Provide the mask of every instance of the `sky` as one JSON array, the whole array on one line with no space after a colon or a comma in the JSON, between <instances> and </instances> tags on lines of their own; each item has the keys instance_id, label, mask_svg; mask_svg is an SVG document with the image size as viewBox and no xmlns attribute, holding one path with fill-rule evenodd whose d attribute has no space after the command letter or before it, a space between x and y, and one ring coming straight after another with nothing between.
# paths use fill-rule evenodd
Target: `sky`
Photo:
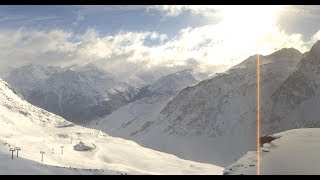
<instances>
[{"instance_id":1,"label":"sky","mask_svg":"<svg viewBox=\"0 0 320 180\"><path fill-rule=\"evenodd\" d=\"M82 5L72 6L68 5L50 6L41 5L31 6L13 5L15 6L0 6L0 73L5 73L16 67L31 63L40 64L66 66L75 64L82 65L93 62L101 62L115 73L124 73L128 71L140 72L145 71L161 71L167 68L175 69L191 68L214 74L218 67L222 67L234 65L255 54L267 55L281 48L295 48L302 52L307 52L315 42L320 39L320 6L280 6L276 5L254 6L228 6L199 5L127 6L123 5L119 6L103 5L96 6Z\"/></svg>"}]
</instances>

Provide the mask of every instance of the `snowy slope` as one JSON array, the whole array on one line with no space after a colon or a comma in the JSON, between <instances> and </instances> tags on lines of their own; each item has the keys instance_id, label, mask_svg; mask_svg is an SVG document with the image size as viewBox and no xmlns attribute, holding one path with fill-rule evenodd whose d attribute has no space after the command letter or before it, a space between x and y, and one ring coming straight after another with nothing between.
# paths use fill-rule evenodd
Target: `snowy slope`
<instances>
[{"instance_id":1,"label":"snowy slope","mask_svg":"<svg viewBox=\"0 0 320 180\"><path fill-rule=\"evenodd\" d=\"M297 70L293 72L277 90L273 94L270 102L267 107L269 108L271 113L266 114L266 115L263 119L266 123L275 124L265 131L268 133L273 133L280 132L286 130L295 128L310 127L320 127L320 122L318 118L320 115L318 108L320 104L319 102L320 96L320 41L318 41L304 57L300 62Z\"/></svg>"},{"instance_id":2,"label":"snowy slope","mask_svg":"<svg viewBox=\"0 0 320 180\"><path fill-rule=\"evenodd\" d=\"M224 73L219 73L212 78L201 82L194 86L188 87L179 92L160 112L151 110L152 115L147 114L138 118L132 114L138 114L144 106L140 108L129 107L110 116L105 118L105 122L117 121L114 129L112 122L109 126L97 123L96 127L106 132L115 133L115 135L131 139L144 146L165 152L174 154L182 158L224 166L229 165L239 158L243 156L247 151L255 148L256 93L256 56L252 56L233 68ZM261 56L261 91L261 104L263 105L292 72L296 69L296 65L303 55L297 50L291 48L289 49L283 49L267 56ZM128 127L134 127L134 122L142 122L137 123L140 128L129 129ZM122 129L127 132L120 133ZM134 113L130 113L131 109ZM121 124L122 128L118 128ZM129 136L134 131L133 135Z\"/></svg>"},{"instance_id":3,"label":"snowy slope","mask_svg":"<svg viewBox=\"0 0 320 180\"><path fill-rule=\"evenodd\" d=\"M209 78L204 74L202 74L195 72L191 69L187 69L182 71L181 71L171 74L162 77L154 83L149 86L148 85L148 90L152 92L153 93L158 93L172 92L179 91L186 87L190 85L193 85L198 82L207 78Z\"/></svg>"},{"instance_id":4,"label":"snowy slope","mask_svg":"<svg viewBox=\"0 0 320 180\"><path fill-rule=\"evenodd\" d=\"M0 154L1 158L0 165L0 173L9 174L15 173L14 168L18 168L17 173L26 174L93 174L118 174L122 173L131 174L221 174L223 169L217 166L193 162L180 159L172 155L155 151L150 149L144 148L133 142L118 138L114 138L97 130L80 127L69 122L58 116L36 107L30 104L26 101L4 81L0 80ZM21 147L20 158L10 159L8 144L11 147ZM81 141L85 143L84 144L93 148L91 151L76 151L72 148ZM39 166L41 158L40 151L45 151L43 164L50 166ZM60 169L57 167L67 167L78 168L74 170ZM82 169L99 169L95 172L89 171L82 171ZM64 146L64 151L62 155L60 146Z\"/></svg>"},{"instance_id":5,"label":"snowy slope","mask_svg":"<svg viewBox=\"0 0 320 180\"><path fill-rule=\"evenodd\" d=\"M101 175L105 174L112 175L119 175L126 174L125 172L97 169L80 169L68 167L53 166L47 165L34 161L29 160L22 158L17 158L11 159L11 153L7 152L9 148L7 144L0 142L0 157L1 161L0 166L0 175ZM13 154L16 156L16 153Z\"/></svg>"},{"instance_id":6,"label":"snowy slope","mask_svg":"<svg viewBox=\"0 0 320 180\"><path fill-rule=\"evenodd\" d=\"M155 93L164 93L166 94L180 90L189 84L194 83L207 78L207 74L192 71L188 69L183 71L171 74L171 76L160 80L150 86L146 86L146 82L134 75L125 78L109 73L94 64L88 64L84 66L70 66L63 69L56 67L33 65L28 65L14 70L6 80L17 90L32 104L59 115L77 124L84 124L94 119L102 117L109 114L120 107L129 103L135 100L150 96ZM145 87L141 89L144 85Z\"/></svg>"},{"instance_id":7,"label":"snowy slope","mask_svg":"<svg viewBox=\"0 0 320 180\"><path fill-rule=\"evenodd\" d=\"M82 68L78 68L75 70L65 69L57 73L51 74L43 78L42 74L36 73L31 74L30 76L35 77L26 79L20 74L24 74L24 69L18 69L14 71L18 73L11 73L10 82L15 82L15 86L19 92L27 92L28 96L25 96L29 102L37 106L59 115L73 122L80 124L88 120L103 116L110 113L114 110L130 102L133 97L137 93L138 89L126 83L119 81L111 74L103 71L93 66L86 66ZM36 71L40 71L41 68L37 66L30 66ZM42 69L47 69L50 67L42 67Z\"/></svg>"},{"instance_id":8,"label":"snowy slope","mask_svg":"<svg viewBox=\"0 0 320 180\"><path fill-rule=\"evenodd\" d=\"M26 65L18 68L11 71L7 78L4 80L9 83L25 97L27 98L29 97L32 90L42 85L44 82L46 80L52 75L56 73L63 71L60 67L48 66L47 67L33 64L29 64L31 65Z\"/></svg>"},{"instance_id":9,"label":"snowy slope","mask_svg":"<svg viewBox=\"0 0 320 180\"><path fill-rule=\"evenodd\" d=\"M195 86L184 89L161 111L161 121L166 121L168 125L165 130L172 134L181 135L204 135L214 137L221 136L234 131L238 131L238 127L250 126L254 121L249 119L255 119L256 97L256 56L252 56L240 64L231 69L224 74L218 75L211 79L203 81ZM279 52L266 56L261 56L261 98L263 101L268 99L271 95L294 70L296 65L301 57L301 53L294 49L284 49Z\"/></svg>"},{"instance_id":10,"label":"snowy slope","mask_svg":"<svg viewBox=\"0 0 320 180\"><path fill-rule=\"evenodd\" d=\"M207 158L203 153L200 160L193 152L187 153L187 159L198 160L202 162L209 162L221 165L226 165L234 161L235 158L240 157L249 150L255 147L255 140L251 137L255 137L256 93L256 56L252 56L238 65L232 68L225 73L218 75L211 79L200 82L196 86L183 89L172 101L171 100L161 112L159 122L159 126L165 134L177 137L203 137L203 139L209 139L206 137L222 139L233 142L234 138L242 143L220 145L226 148L218 147L217 149L216 144L208 142L205 146L211 145L211 151L218 150L219 155L225 157L224 162L220 162L220 157L215 157ZM269 99L271 95L294 70L301 57L301 53L293 48L289 49L284 49L267 56L260 56L261 62L261 95L262 105ZM229 151L223 151L223 149L233 149ZM165 151L175 154L175 152Z\"/></svg>"},{"instance_id":11,"label":"snowy slope","mask_svg":"<svg viewBox=\"0 0 320 180\"><path fill-rule=\"evenodd\" d=\"M264 144L261 149L260 166L260 174L265 175L289 175L293 174L302 175L313 175L311 174L320 175L320 157L319 155L320 145L319 141L320 137L320 128L313 128L311 129L297 129L291 130L273 135L273 137L279 138L270 143ZM229 167L225 169L224 174L236 174L253 175L257 173L256 165L257 155L256 151L249 151L245 156L240 159L235 163Z\"/></svg>"},{"instance_id":12,"label":"snowy slope","mask_svg":"<svg viewBox=\"0 0 320 180\"><path fill-rule=\"evenodd\" d=\"M139 91L135 97L134 100L138 100L146 97L150 97L156 94L160 95L160 94L164 95L175 94L179 91L188 86L193 85L203 80L208 78L208 74L198 72L191 69L186 69L184 70L169 74L160 78L154 82L150 84L139 89Z\"/></svg>"},{"instance_id":13,"label":"snowy slope","mask_svg":"<svg viewBox=\"0 0 320 180\"><path fill-rule=\"evenodd\" d=\"M136 97L137 100L126 105L120 108L104 118L100 118L90 122L87 126L94 128L100 129L109 134L115 136L127 139L131 139L135 140L135 137L138 137L154 124L160 113L161 109L182 89L188 86L194 85L200 81L208 77L206 74L196 72L190 69L185 70L170 74L161 78L155 82L141 89L140 90Z\"/></svg>"}]
</instances>

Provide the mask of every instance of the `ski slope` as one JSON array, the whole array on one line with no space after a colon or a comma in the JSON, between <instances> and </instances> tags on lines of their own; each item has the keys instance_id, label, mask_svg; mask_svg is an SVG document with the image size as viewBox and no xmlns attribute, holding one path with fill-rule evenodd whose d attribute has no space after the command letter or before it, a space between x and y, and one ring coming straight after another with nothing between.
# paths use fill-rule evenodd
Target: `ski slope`
<instances>
[{"instance_id":1,"label":"ski slope","mask_svg":"<svg viewBox=\"0 0 320 180\"><path fill-rule=\"evenodd\" d=\"M112 137L97 130L77 126L69 122L58 116L36 107L30 104L26 101L4 81L0 80L0 134L1 150L0 173L3 174L100 174L222 174L224 168L217 166L179 159L179 157L145 148L131 141ZM20 158L12 160L10 156L9 147L19 147L23 150L19 151ZM94 149L87 151L77 151L72 148L81 141ZM40 164L41 158L40 151L44 151L44 161ZM98 169L98 171L86 171L82 169ZM64 146L62 155L60 146ZM69 171L68 167L77 169ZM17 168L20 170L13 170ZM60 167L66 167L61 169Z\"/></svg>"}]
</instances>

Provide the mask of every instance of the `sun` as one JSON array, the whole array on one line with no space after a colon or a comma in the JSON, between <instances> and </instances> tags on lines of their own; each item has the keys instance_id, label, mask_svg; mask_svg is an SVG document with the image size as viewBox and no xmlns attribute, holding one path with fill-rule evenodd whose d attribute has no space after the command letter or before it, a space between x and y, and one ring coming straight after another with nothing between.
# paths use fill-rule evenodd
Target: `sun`
<instances>
[{"instance_id":1,"label":"sun","mask_svg":"<svg viewBox=\"0 0 320 180\"><path fill-rule=\"evenodd\" d=\"M239 24L246 25L251 25L251 23L255 23L257 25L261 25L268 24L266 25L274 24L276 21L279 14L286 6L278 5L239 5L237 6L222 6L221 9L222 16L224 20L224 22L229 23Z\"/></svg>"},{"instance_id":2,"label":"sun","mask_svg":"<svg viewBox=\"0 0 320 180\"><path fill-rule=\"evenodd\" d=\"M244 6L241 5L237 6L224 6L221 12L223 19L221 23L226 31L232 31L236 32L240 35L249 35L249 37L256 38L263 36L273 31L276 26L277 18L284 6L271 5L259 6L252 6L254 5Z\"/></svg>"}]
</instances>

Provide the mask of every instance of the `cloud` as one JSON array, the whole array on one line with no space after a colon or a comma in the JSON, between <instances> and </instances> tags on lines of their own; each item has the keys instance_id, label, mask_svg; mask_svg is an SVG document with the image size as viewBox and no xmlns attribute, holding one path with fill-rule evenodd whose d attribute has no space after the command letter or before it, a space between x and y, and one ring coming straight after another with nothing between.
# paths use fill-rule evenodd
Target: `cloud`
<instances>
[{"instance_id":1,"label":"cloud","mask_svg":"<svg viewBox=\"0 0 320 180\"><path fill-rule=\"evenodd\" d=\"M10 14L0 13L0 21L2 24L1 26L3 27L8 24L20 26L24 25L33 24L45 23L49 21L54 22L58 22L61 20L56 16L39 16L37 17L24 15L22 14Z\"/></svg>"},{"instance_id":2,"label":"cloud","mask_svg":"<svg viewBox=\"0 0 320 180\"><path fill-rule=\"evenodd\" d=\"M73 64L83 65L94 62L109 71L122 77L138 75L151 73L160 75L172 71L188 68L192 68L212 73L216 71L216 67L231 66L254 54L261 54L266 55L271 53L276 49L293 47L303 52L307 51L313 42L320 38L319 31L309 40L304 42L302 34L296 33L289 34L276 24L276 16L283 7L263 6L238 8L233 6L226 8L222 6L215 7L199 6L172 6L175 8L164 6L151 6L150 8L159 8L173 16L185 11L207 15L221 16L221 21L197 27L186 27L178 31L174 36L169 39L168 35L154 31L121 31L112 35L101 35L95 28L89 28L84 34L76 34L60 29L46 30L35 30L23 28L16 30L0 30L0 71L4 71L9 67L15 67L30 63L34 63L65 66L69 66Z\"/></svg>"},{"instance_id":3,"label":"cloud","mask_svg":"<svg viewBox=\"0 0 320 180\"><path fill-rule=\"evenodd\" d=\"M320 30L312 36L311 41L312 44L318 41L319 39L320 41Z\"/></svg>"},{"instance_id":4,"label":"cloud","mask_svg":"<svg viewBox=\"0 0 320 180\"><path fill-rule=\"evenodd\" d=\"M8 30L0 31L0 57L1 69L5 69L9 66L19 66L28 63L50 63L51 58L58 63L67 59L62 59L55 58L52 56L58 57L69 52L73 50L73 44L68 40L73 34L58 29L49 31L38 31L30 30L23 28L16 30Z\"/></svg>"},{"instance_id":5,"label":"cloud","mask_svg":"<svg viewBox=\"0 0 320 180\"><path fill-rule=\"evenodd\" d=\"M0 15L3 17L0 18L0 22L4 23L3 22L18 20L21 20L27 18L25 16L21 15Z\"/></svg>"},{"instance_id":6,"label":"cloud","mask_svg":"<svg viewBox=\"0 0 320 180\"><path fill-rule=\"evenodd\" d=\"M298 16L305 18L310 18L316 17L317 19L319 14L320 8L320 6L304 5L291 5L286 7L289 7L285 9L284 9L283 13L285 14L289 14L294 15L300 17Z\"/></svg>"},{"instance_id":7,"label":"cloud","mask_svg":"<svg viewBox=\"0 0 320 180\"><path fill-rule=\"evenodd\" d=\"M198 5L153 5L155 6L150 6L146 7L147 11L157 10L164 13L167 16L177 16L183 13L184 12L188 12L194 14L200 15L207 16L217 15L221 10L224 6L220 6Z\"/></svg>"}]
</instances>

